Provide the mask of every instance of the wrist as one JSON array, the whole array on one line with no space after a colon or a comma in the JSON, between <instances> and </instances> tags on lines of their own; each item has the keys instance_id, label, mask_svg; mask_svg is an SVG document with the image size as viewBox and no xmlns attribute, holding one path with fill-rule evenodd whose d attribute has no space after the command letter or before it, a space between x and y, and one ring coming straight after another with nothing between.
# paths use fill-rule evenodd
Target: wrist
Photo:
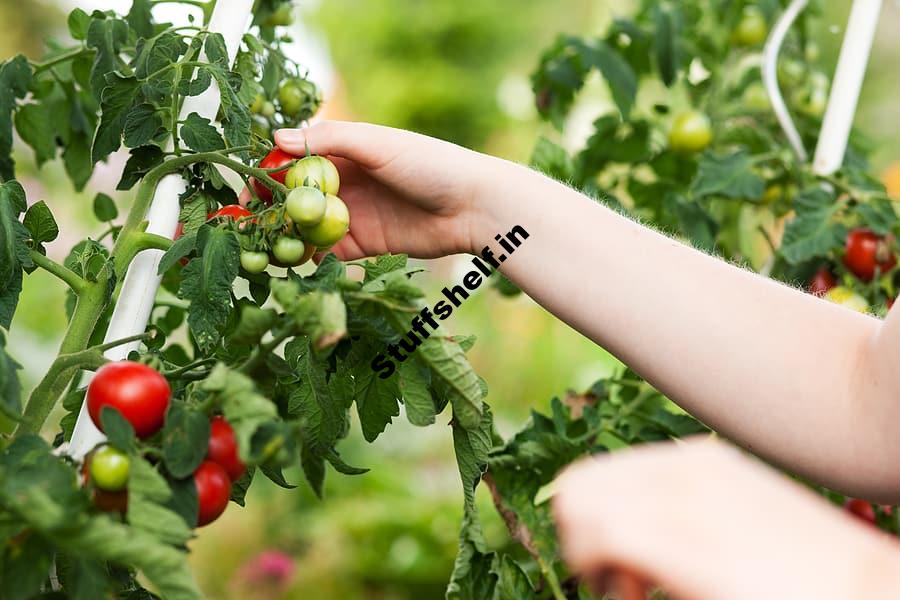
<instances>
[{"instance_id":1,"label":"wrist","mask_svg":"<svg viewBox=\"0 0 900 600\"><path fill-rule=\"evenodd\" d=\"M530 177L538 175L526 167L496 157L488 157L478 163L478 168L474 169L466 208L467 238L464 251L471 254L479 254L483 248L493 242L495 235L507 231L518 223L512 222L521 213L526 201L526 190L532 186Z\"/></svg>"}]
</instances>

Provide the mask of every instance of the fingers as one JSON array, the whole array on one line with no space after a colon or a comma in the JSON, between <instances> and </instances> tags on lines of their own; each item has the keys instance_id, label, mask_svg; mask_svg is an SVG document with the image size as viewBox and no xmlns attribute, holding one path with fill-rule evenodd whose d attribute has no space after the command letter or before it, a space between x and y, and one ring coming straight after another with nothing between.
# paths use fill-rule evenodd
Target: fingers
<instances>
[{"instance_id":1,"label":"fingers","mask_svg":"<svg viewBox=\"0 0 900 600\"><path fill-rule=\"evenodd\" d=\"M398 141L404 134L398 130L370 124L339 121L323 121L304 129L282 129L275 132L275 142L284 151L297 156L307 154L307 147L310 153L344 158L352 161L368 169L374 170L385 164L396 151Z\"/></svg>"}]
</instances>

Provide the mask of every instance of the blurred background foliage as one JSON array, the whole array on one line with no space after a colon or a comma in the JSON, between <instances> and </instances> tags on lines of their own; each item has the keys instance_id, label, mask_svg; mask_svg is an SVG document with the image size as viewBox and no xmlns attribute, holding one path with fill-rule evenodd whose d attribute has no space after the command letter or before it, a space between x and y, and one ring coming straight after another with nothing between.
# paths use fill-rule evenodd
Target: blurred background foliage
<instances>
[{"instance_id":1,"label":"blurred background foliage","mask_svg":"<svg viewBox=\"0 0 900 600\"><path fill-rule=\"evenodd\" d=\"M401 418L371 447L356 432L341 448L349 463L373 469L360 477L328 476L325 501L316 500L297 471L286 475L299 489L285 493L259 479L250 492L246 510L233 507L194 542L192 560L209 598L441 599L454 556L462 501L449 430L412 428ZM543 50L557 34L601 32L611 17L628 10L631 2L590 0L461 2L457 0L301 0L298 7L298 61L304 62L303 52L324 52L331 82L325 113L330 117L366 120L415 130L515 160L527 161L538 132L559 138L537 122L528 77ZM469 357L488 383L500 433L508 435L522 425L532 408L544 411L551 397L572 388L581 390L616 366L609 356L525 297L509 301L484 288L446 326L453 333L477 334L478 342ZM900 23L900 4L888 2L884 14L856 125L872 139L877 169L896 179L894 193L900 194L900 118L895 67L900 41L893 32ZM46 365L64 327L63 291L41 273L30 277L12 330L14 355L26 366L26 388ZM37 57L46 39L64 35L65 13L74 6L128 10L129 0L0 0L0 48L3 58L19 51ZM121 164L119 156L97 171L86 194L76 196L56 164L37 171L26 153L20 155L20 172L31 202L45 199L63 224L86 230L64 235L49 248L59 258L92 226L85 209L96 190L113 190ZM817 39L830 65L835 61L850 0L828 0ZM579 119L587 127L608 102L603 85L589 84L566 132L577 137ZM460 258L427 262L426 288L431 297L462 275ZM487 524L488 543L496 548L509 543L501 522L494 516ZM486 517L494 514L483 488L478 500ZM322 44L306 46L300 36L311 34ZM582 140L562 139L571 148Z\"/></svg>"}]
</instances>

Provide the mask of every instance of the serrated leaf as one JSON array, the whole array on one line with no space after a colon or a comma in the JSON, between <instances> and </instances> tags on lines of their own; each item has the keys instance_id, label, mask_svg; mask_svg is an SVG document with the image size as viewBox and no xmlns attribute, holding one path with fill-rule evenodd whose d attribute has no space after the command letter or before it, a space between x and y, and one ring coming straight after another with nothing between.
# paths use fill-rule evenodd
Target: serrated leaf
<instances>
[{"instance_id":1,"label":"serrated leaf","mask_svg":"<svg viewBox=\"0 0 900 600\"><path fill-rule=\"evenodd\" d=\"M163 275L179 261L191 254L197 248L197 232L195 231L183 235L177 240L172 245L166 252L161 259L158 268L158 274Z\"/></svg>"},{"instance_id":2,"label":"serrated leaf","mask_svg":"<svg viewBox=\"0 0 900 600\"><path fill-rule=\"evenodd\" d=\"M456 343L445 337L431 336L420 345L417 355L431 370L433 384L443 396L449 400L452 406L455 418L464 429L476 429L482 421L484 406L482 392L477 376L466 358L462 348Z\"/></svg>"},{"instance_id":3,"label":"serrated leaf","mask_svg":"<svg viewBox=\"0 0 900 600\"><path fill-rule=\"evenodd\" d=\"M30 268L32 264L27 240L31 237L31 233L17 218L26 209L23 188L15 180L0 185L0 327L9 328L22 287L22 278L23 268Z\"/></svg>"},{"instance_id":4,"label":"serrated leaf","mask_svg":"<svg viewBox=\"0 0 900 600\"><path fill-rule=\"evenodd\" d=\"M371 443L377 438L399 413L399 403L400 393L396 376L385 379L378 376L376 372L372 370L368 360L364 359L355 364L352 372L354 377L355 387L354 395L362 431L365 439Z\"/></svg>"},{"instance_id":5,"label":"serrated leaf","mask_svg":"<svg viewBox=\"0 0 900 600\"><path fill-rule=\"evenodd\" d=\"M94 197L93 207L94 213L97 219L102 222L108 222L112 221L118 217L118 211L112 198L106 194L100 192Z\"/></svg>"},{"instance_id":6,"label":"serrated leaf","mask_svg":"<svg viewBox=\"0 0 900 600\"><path fill-rule=\"evenodd\" d=\"M40 201L30 206L24 217L23 223L30 233L33 241L37 244L41 244L53 241L59 236L59 228L49 208L44 201Z\"/></svg>"},{"instance_id":7,"label":"serrated leaf","mask_svg":"<svg viewBox=\"0 0 900 600\"><path fill-rule=\"evenodd\" d=\"M209 420L205 414L191 409L180 402L173 402L169 407L162 433L162 445L163 457L167 470L176 478L185 478L191 475L205 458L210 434L210 425Z\"/></svg>"},{"instance_id":8,"label":"serrated leaf","mask_svg":"<svg viewBox=\"0 0 900 600\"><path fill-rule=\"evenodd\" d=\"M761 197L765 189L765 181L752 170L753 163L750 156L744 150L739 150L730 154L720 155L709 153L704 154L700 159L698 170L691 187L692 196L697 200L709 196L719 196L736 199L757 199Z\"/></svg>"},{"instance_id":9,"label":"serrated leaf","mask_svg":"<svg viewBox=\"0 0 900 600\"><path fill-rule=\"evenodd\" d=\"M624 120L628 120L637 95L637 77L630 65L614 50L604 42L598 41L591 45L582 45L582 51L588 64L592 65L600 71L610 88L613 98Z\"/></svg>"},{"instance_id":10,"label":"serrated leaf","mask_svg":"<svg viewBox=\"0 0 900 600\"><path fill-rule=\"evenodd\" d=\"M430 389L430 378L427 369L423 369L414 357L400 364L399 371L399 388L405 408L407 418L411 424L418 426L427 426L433 424L436 418L436 407Z\"/></svg>"},{"instance_id":11,"label":"serrated leaf","mask_svg":"<svg viewBox=\"0 0 900 600\"><path fill-rule=\"evenodd\" d=\"M20 418L22 410L21 399L21 385L18 374L22 367L7 353L7 333L0 328L0 413L11 419L16 420Z\"/></svg>"},{"instance_id":12,"label":"serrated leaf","mask_svg":"<svg viewBox=\"0 0 900 600\"><path fill-rule=\"evenodd\" d=\"M13 148L13 123L10 115L15 108L17 99L24 98L28 91L32 78L32 72L28 59L21 55L15 57L0 64L0 179L5 181L13 179L15 175L14 170L15 164L11 156Z\"/></svg>"},{"instance_id":13,"label":"serrated leaf","mask_svg":"<svg viewBox=\"0 0 900 600\"><path fill-rule=\"evenodd\" d=\"M93 140L91 152L92 162L97 163L106 158L110 154L118 150L121 146L126 119L139 93L139 81L134 77L127 77L113 72L105 77L105 85L102 89L101 114L101 119Z\"/></svg>"},{"instance_id":14,"label":"serrated leaf","mask_svg":"<svg viewBox=\"0 0 900 600\"><path fill-rule=\"evenodd\" d=\"M121 178L116 189L123 191L130 189L146 175L149 171L163 163L164 159L164 153L160 147L153 145L150 145L132 149Z\"/></svg>"},{"instance_id":15,"label":"serrated leaf","mask_svg":"<svg viewBox=\"0 0 900 600\"><path fill-rule=\"evenodd\" d=\"M129 42L129 27L125 21L113 18L93 18L90 23L85 42L87 47L96 50L90 78L92 91L95 99L101 101L104 94L104 90L109 84L109 78L114 76L118 66L119 55L123 46Z\"/></svg>"},{"instance_id":16,"label":"serrated leaf","mask_svg":"<svg viewBox=\"0 0 900 600\"><path fill-rule=\"evenodd\" d=\"M795 217L787 224L779 251L790 264L797 264L816 257L825 256L833 249L841 246L846 234L846 227L834 221L833 217L839 208L832 195L822 189L813 189L798 196L795 201Z\"/></svg>"},{"instance_id":17,"label":"serrated leaf","mask_svg":"<svg viewBox=\"0 0 900 600\"><path fill-rule=\"evenodd\" d=\"M158 131L164 126L155 106L145 102L131 108L125 117L123 133L125 146L131 148L139 147L149 143L156 137Z\"/></svg>"},{"instance_id":18,"label":"serrated leaf","mask_svg":"<svg viewBox=\"0 0 900 600\"><path fill-rule=\"evenodd\" d=\"M135 434L134 429L130 423L124 418L120 411L110 406L105 406L101 409L100 416L102 429L110 444L119 449L126 452L135 446Z\"/></svg>"},{"instance_id":19,"label":"serrated leaf","mask_svg":"<svg viewBox=\"0 0 900 600\"><path fill-rule=\"evenodd\" d=\"M196 113L191 113L187 118L181 128L181 136L190 149L196 152L209 152L225 149L225 143L218 131L212 124L210 120L202 117Z\"/></svg>"},{"instance_id":20,"label":"serrated leaf","mask_svg":"<svg viewBox=\"0 0 900 600\"><path fill-rule=\"evenodd\" d=\"M456 420L452 421L454 448L458 467L463 487L466 510L475 511L475 489L487 468L488 456L493 444L492 437L493 419L489 408L485 407L481 415L479 423L476 427L463 428Z\"/></svg>"},{"instance_id":21,"label":"serrated leaf","mask_svg":"<svg viewBox=\"0 0 900 600\"><path fill-rule=\"evenodd\" d=\"M182 282L178 292L179 297L190 302L188 321L189 328L201 349L208 351L218 344L225 326L232 310L232 285L239 272L239 258L240 246L237 237L233 232L204 225L199 231L197 238L197 248L200 255L189 262L182 272Z\"/></svg>"}]
</instances>

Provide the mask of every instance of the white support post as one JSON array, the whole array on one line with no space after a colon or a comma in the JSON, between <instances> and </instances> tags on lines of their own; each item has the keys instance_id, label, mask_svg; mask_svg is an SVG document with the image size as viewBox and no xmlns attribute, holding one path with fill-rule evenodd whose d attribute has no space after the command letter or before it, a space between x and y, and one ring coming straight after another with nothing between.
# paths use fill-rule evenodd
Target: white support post
<instances>
[{"instance_id":1,"label":"white support post","mask_svg":"<svg viewBox=\"0 0 900 600\"><path fill-rule=\"evenodd\" d=\"M882 0L854 0L833 82L827 109L824 118L813 162L813 171L819 175L828 175L838 170L843 163L854 118L882 6Z\"/></svg>"},{"instance_id":2,"label":"white support post","mask_svg":"<svg viewBox=\"0 0 900 600\"><path fill-rule=\"evenodd\" d=\"M105 339L109 342L144 333L146 329L161 279L157 271L163 252L158 250L146 250L137 255L130 266L122 286ZM170 238L174 236L180 210L179 197L187 188L180 175L169 175L160 182L147 215L149 232ZM251 15L253 0L219 0L211 16L209 30L223 35L230 59L234 60ZM90 419L85 402L78 417L71 440L66 451L68 455L78 460L105 438ZM219 90L214 82L202 95L185 98L181 112L182 119L194 112L211 120L215 120L220 100ZM112 361L122 360L139 346L137 342L116 347L106 352L105 356Z\"/></svg>"}]
</instances>

